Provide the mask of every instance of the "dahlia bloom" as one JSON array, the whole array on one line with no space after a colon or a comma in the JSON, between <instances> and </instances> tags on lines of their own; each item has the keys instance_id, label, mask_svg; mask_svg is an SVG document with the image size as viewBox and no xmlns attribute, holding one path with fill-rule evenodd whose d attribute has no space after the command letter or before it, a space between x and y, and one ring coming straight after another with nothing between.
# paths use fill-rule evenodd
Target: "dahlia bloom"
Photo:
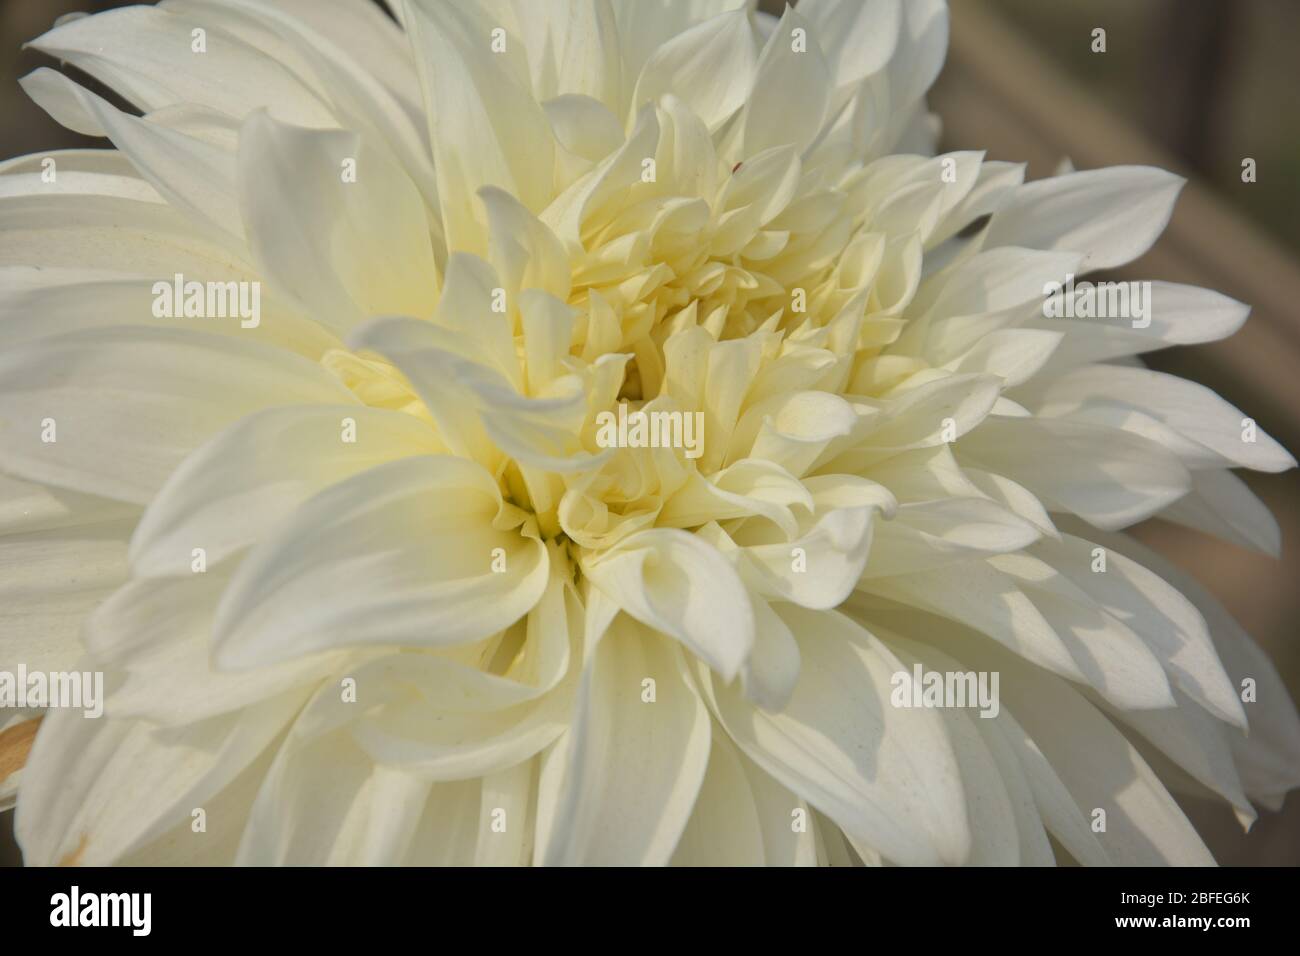
<instances>
[{"instance_id":1,"label":"dahlia bloom","mask_svg":"<svg viewBox=\"0 0 1300 956\"><path fill-rule=\"evenodd\" d=\"M1210 597L1119 532L1153 515L1275 553L1278 527L1231 469L1286 470L1294 458L1209 390L1144 368L1140 353L1232 334L1248 309L1209 290L1152 282L1143 321L1048 314L1043 291L1142 255L1165 227L1182 180L1157 168L1119 167L1024 183L1024 168L967 151L935 156L937 125L924 100L947 50L947 12L940 0L804 0L777 20L733 0L405 0L389 16L362 0L173 0L62 22L31 45L103 82L142 114L125 111L51 67L26 76L23 87L58 121L117 147L25 156L0 166L0 666L104 672L107 698L101 719L70 709L6 711L0 729L0 796L17 802L17 833L28 863L469 864L1199 864L1213 861L1167 787L1227 800L1245 824L1298 783L1300 724L1271 664ZM914 706L898 675L971 672L998 678L991 707ZM617 412L673 423L662 443L602 432Z\"/></svg>"}]
</instances>

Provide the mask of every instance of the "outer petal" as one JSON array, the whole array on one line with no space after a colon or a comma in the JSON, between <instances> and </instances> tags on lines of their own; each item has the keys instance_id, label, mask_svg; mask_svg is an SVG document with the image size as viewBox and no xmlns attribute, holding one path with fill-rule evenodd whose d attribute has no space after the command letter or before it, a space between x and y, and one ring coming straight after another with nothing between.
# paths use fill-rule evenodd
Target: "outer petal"
<instances>
[{"instance_id":1,"label":"outer petal","mask_svg":"<svg viewBox=\"0 0 1300 956\"><path fill-rule=\"evenodd\" d=\"M430 428L420 420L404 413L353 405L319 405L269 409L238 422L188 457L153 499L132 540L131 557L134 572L145 575L188 574L193 547L203 547L212 564L253 543L310 496L339 481L386 461L443 451Z\"/></svg>"},{"instance_id":2,"label":"outer petal","mask_svg":"<svg viewBox=\"0 0 1300 956\"><path fill-rule=\"evenodd\" d=\"M1281 445L1260 430L1248 438L1245 415L1203 385L1147 369L1104 365L1090 365L1027 388L1025 395L1012 394L1043 417L1067 418L1094 405L1119 405L1138 410L1167 425L1179 435L1218 455L1217 466L1240 466L1268 472L1284 471L1296 466L1296 461ZM1189 460L1189 466L1196 467L1196 460ZM1189 453L1179 455L1187 461Z\"/></svg>"},{"instance_id":3,"label":"outer petal","mask_svg":"<svg viewBox=\"0 0 1300 956\"><path fill-rule=\"evenodd\" d=\"M1186 180L1155 167L1117 166L1099 170L1074 173L1025 184L1013 192L994 215L985 242L987 247L1014 245L1046 250L1067 250L1085 254L1082 270L1113 268L1135 259L1149 249L1168 224L1175 200Z\"/></svg>"},{"instance_id":4,"label":"outer petal","mask_svg":"<svg viewBox=\"0 0 1300 956\"><path fill-rule=\"evenodd\" d=\"M282 120L316 126L335 126L331 112L306 86L272 58L232 36L213 30L204 53L193 52L193 29L206 28L201 18L176 14L160 8L136 6L64 22L29 44L34 48L80 68L147 111L179 103L205 104L238 118L260 108L269 108Z\"/></svg>"},{"instance_id":5,"label":"outer petal","mask_svg":"<svg viewBox=\"0 0 1300 956\"><path fill-rule=\"evenodd\" d=\"M87 524L12 534L0 534L0 667L11 673L20 662L31 671L55 671L72 669L81 652L78 636L87 613L127 579L125 548L135 517L94 520L93 512L86 511ZM8 479L0 479L0 491L12 486Z\"/></svg>"},{"instance_id":6,"label":"outer petal","mask_svg":"<svg viewBox=\"0 0 1300 956\"><path fill-rule=\"evenodd\" d=\"M1147 438L1089 423L1037 418L991 417L958 443L958 457L984 470L1010 477L1036 495L1050 510L1071 512L1106 530L1120 529L1150 516L1185 494L1190 488L1190 474L1172 453Z\"/></svg>"},{"instance_id":7,"label":"outer petal","mask_svg":"<svg viewBox=\"0 0 1300 956\"><path fill-rule=\"evenodd\" d=\"M234 191L235 165L233 154L196 138L119 111L106 101L53 70L42 68L24 78L23 85L30 93L36 85L52 88L51 94L69 98L93 118L103 131L168 202L190 215L200 227L206 227L241 253L244 236Z\"/></svg>"},{"instance_id":8,"label":"outer petal","mask_svg":"<svg viewBox=\"0 0 1300 956\"><path fill-rule=\"evenodd\" d=\"M1112 724L1066 684L1048 676L1025 673L1022 666L998 653L1003 700L1052 764L1084 813L1091 814L1096 807L1107 811L1107 828L1097 836L1112 860L1121 865L1213 865L1213 860L1191 824L1144 760Z\"/></svg>"},{"instance_id":9,"label":"outer petal","mask_svg":"<svg viewBox=\"0 0 1300 956\"><path fill-rule=\"evenodd\" d=\"M76 710L54 710L46 719L26 767L16 820L16 833L28 864L47 865L64 862L105 865L147 844L215 795L262 752L301 703L301 697L288 695L233 716L183 729L156 729L146 723L127 720L87 720Z\"/></svg>"},{"instance_id":10,"label":"outer petal","mask_svg":"<svg viewBox=\"0 0 1300 956\"><path fill-rule=\"evenodd\" d=\"M208 437L247 414L275 404L351 402L353 396L332 374L294 354L240 339L184 330L119 327L72 333L11 348L0 359L0 432L7 447L2 467L22 477L126 501L147 503L179 462ZM41 441L44 419L54 419L56 442Z\"/></svg>"},{"instance_id":11,"label":"outer petal","mask_svg":"<svg viewBox=\"0 0 1300 956\"><path fill-rule=\"evenodd\" d=\"M210 658L214 612L228 581L228 575L215 571L162 579L135 579L120 588L90 614L84 625L84 639L95 666L111 668L115 675L105 708L111 719L143 719L155 724L184 726L252 707L282 695L291 696L308 693L343 663L344 652L334 651L269 666L250 673L226 673L213 669Z\"/></svg>"}]
</instances>

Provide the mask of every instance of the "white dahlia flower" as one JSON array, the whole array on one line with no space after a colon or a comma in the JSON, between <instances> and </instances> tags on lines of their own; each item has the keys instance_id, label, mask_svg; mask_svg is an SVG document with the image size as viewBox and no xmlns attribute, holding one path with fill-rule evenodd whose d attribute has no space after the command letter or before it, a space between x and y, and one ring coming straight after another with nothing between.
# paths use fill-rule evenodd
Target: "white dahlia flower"
<instances>
[{"instance_id":1,"label":"white dahlia flower","mask_svg":"<svg viewBox=\"0 0 1300 956\"><path fill-rule=\"evenodd\" d=\"M1023 184L1023 167L962 151L938 157L925 95L945 56L948 12L939 0L805 0L777 21L736 0L406 0L389 17L363 0L173 0L62 22L31 45L120 93L136 116L49 67L24 78L26 91L64 125L117 147L23 156L0 167L0 569L0 664L11 671L104 674L104 714L29 704L4 715L0 768L27 863L492 864L888 864L1211 863L1210 854L1167 789L1219 795L1246 823L1298 782L1300 726L1276 672L1218 605L1118 531L1154 515L1276 552L1277 525L1230 469L1286 470L1294 459L1211 391L1141 366L1140 352L1230 335L1248 311L1220 294L1174 284L1090 291L1071 277L1134 260L1164 229L1182 180L1158 169L1123 166Z\"/></svg>"}]
</instances>

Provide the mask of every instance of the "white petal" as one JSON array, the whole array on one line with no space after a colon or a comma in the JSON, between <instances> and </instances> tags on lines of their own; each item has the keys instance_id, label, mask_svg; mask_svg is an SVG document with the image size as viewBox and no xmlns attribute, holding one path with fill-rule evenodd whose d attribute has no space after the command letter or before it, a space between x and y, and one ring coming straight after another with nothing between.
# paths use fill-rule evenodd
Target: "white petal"
<instances>
[{"instance_id":1,"label":"white petal","mask_svg":"<svg viewBox=\"0 0 1300 956\"><path fill-rule=\"evenodd\" d=\"M734 677L753 644L754 623L749 598L736 572L726 558L696 536L674 529L654 529L634 533L603 553L585 554L580 561L584 576L628 614L652 628L677 639L728 680Z\"/></svg>"},{"instance_id":2,"label":"white petal","mask_svg":"<svg viewBox=\"0 0 1300 956\"><path fill-rule=\"evenodd\" d=\"M744 458L755 458L771 461L797 477L807 474L832 443L849 436L857 423L857 417L849 403L839 396L828 392L804 391L778 395L751 406L738 423L729 443L726 461L731 463ZM719 439L714 435L709 442L716 443Z\"/></svg>"},{"instance_id":3,"label":"white petal","mask_svg":"<svg viewBox=\"0 0 1300 956\"><path fill-rule=\"evenodd\" d=\"M705 21L678 34L658 48L647 60L637 80L631 107L634 113L644 104L671 92L686 103L711 131L715 131L743 105L750 89L758 57L747 11L737 10Z\"/></svg>"},{"instance_id":4,"label":"white petal","mask_svg":"<svg viewBox=\"0 0 1300 956\"><path fill-rule=\"evenodd\" d=\"M1000 706L996 718L975 720L1001 767L1008 753L1017 766L1004 768L1007 782L1022 774L1044 826L1079 863L1090 866L1108 865L1107 854L1090 828L1089 821L1062 782L1053 766L1019 725L1008 708ZM932 645L941 645L953 654L967 652L973 634L960 625L907 609L882 610L875 606L858 614L864 625L878 631L892 643L898 642L912 648L912 638L928 646L916 652L942 660L948 659ZM1018 815L1017 822L1020 827L1022 852L1027 852L1026 862L1034 856L1037 838L1032 825ZM969 669L969 665L954 665L952 669Z\"/></svg>"},{"instance_id":5,"label":"white petal","mask_svg":"<svg viewBox=\"0 0 1300 956\"><path fill-rule=\"evenodd\" d=\"M420 456L383 464L332 486L301 505L291 518L259 543L240 566L222 602L215 628L215 661L222 667L243 668L266 664L329 647L387 644L447 646L484 638L520 619L537 601L547 585L547 551L540 541L517 530L522 518L505 509L495 481L473 462L442 456ZM508 570L494 573L494 563Z\"/></svg>"},{"instance_id":6,"label":"white petal","mask_svg":"<svg viewBox=\"0 0 1300 956\"><path fill-rule=\"evenodd\" d=\"M978 498L948 498L932 501L901 505L891 520L877 523L874 530L871 555L864 572L869 577L909 573L960 562L976 556L1019 550L1036 541L1040 534L1034 526L991 501Z\"/></svg>"},{"instance_id":7,"label":"white petal","mask_svg":"<svg viewBox=\"0 0 1300 956\"><path fill-rule=\"evenodd\" d=\"M659 132L655 110L647 106L637 116L636 124L625 142L590 171L575 181L562 193L551 201L538 215L571 249L582 247L583 239L599 221L594 217L613 200L617 200L619 210L627 202L629 189L636 190L641 178L643 160L656 154Z\"/></svg>"},{"instance_id":8,"label":"white petal","mask_svg":"<svg viewBox=\"0 0 1300 956\"><path fill-rule=\"evenodd\" d=\"M1052 510L1070 511L1102 529L1120 529L1148 517L1188 492L1191 481L1189 473L1173 455L1156 443L1123 431L1090 424L1055 419L991 417L963 439L957 447L959 458L987 471L1002 474L1024 486Z\"/></svg>"},{"instance_id":9,"label":"white petal","mask_svg":"<svg viewBox=\"0 0 1300 956\"><path fill-rule=\"evenodd\" d=\"M1106 365L1090 365L1029 387L1016 399L1046 417L1070 417L1076 410L1086 410L1091 404L1126 406L1148 414L1185 437L1221 456L1221 465L1235 465L1273 473L1295 467L1296 461L1281 445L1258 428L1253 435L1245 428L1249 418L1206 387L1174 376L1146 369Z\"/></svg>"},{"instance_id":10,"label":"white petal","mask_svg":"<svg viewBox=\"0 0 1300 956\"><path fill-rule=\"evenodd\" d=\"M134 278L115 273L87 270L14 266L0 269L0 344L7 346L84 329L129 325L174 328L180 323L177 318L153 316L156 276ZM294 352L314 361L339 344L337 337L303 315L288 309L268 295L261 298L259 325L246 329L244 319L200 321L195 330L251 340ZM226 267L216 273L186 274L187 281L252 281ZM175 283L171 267L165 265L168 285Z\"/></svg>"},{"instance_id":11,"label":"white petal","mask_svg":"<svg viewBox=\"0 0 1300 956\"><path fill-rule=\"evenodd\" d=\"M85 616L127 579L126 544L136 517L111 517L112 511L84 505L73 511L84 523L23 532L0 534L0 667L12 674L20 663L33 672L71 670L82 653L79 637ZM10 479L0 479L0 492L12 487Z\"/></svg>"},{"instance_id":12,"label":"white petal","mask_svg":"<svg viewBox=\"0 0 1300 956\"><path fill-rule=\"evenodd\" d=\"M215 670L210 661L213 617L229 578L217 570L199 574L162 579L136 579L122 586L89 614L84 622L84 641L93 661L120 674L120 681L115 680L104 709L114 718L140 718L163 725L189 725L215 716L246 709L277 696L308 692L343 663L343 653L321 654L244 673L228 673Z\"/></svg>"},{"instance_id":13,"label":"white petal","mask_svg":"<svg viewBox=\"0 0 1300 956\"><path fill-rule=\"evenodd\" d=\"M740 754L723 733L713 735L706 773L690 818L679 840L671 861L673 866L761 866L765 862L762 829L757 807Z\"/></svg>"},{"instance_id":14,"label":"white petal","mask_svg":"<svg viewBox=\"0 0 1300 956\"><path fill-rule=\"evenodd\" d=\"M861 584L860 591L876 595L956 621L989 636L1025 659L1065 677L1082 681L1083 677L1069 650L1039 609L1011 578L984 561L973 561L915 574L866 579ZM856 606L860 599L856 596L850 599L850 606Z\"/></svg>"},{"instance_id":15,"label":"white petal","mask_svg":"<svg viewBox=\"0 0 1300 956\"><path fill-rule=\"evenodd\" d=\"M987 743L981 727L991 720L982 712L969 714L958 708L942 707L936 710L945 723L957 762L968 815L970 819L971 847L967 863L973 866L1009 866L1021 863L1021 842L1017 816L1026 810L1025 801L1014 806L1001 768ZM922 659L925 649L911 642L889 641L888 646L909 670ZM954 660L931 653L924 659L928 670L937 665L950 673L963 670ZM1043 837L1039 850L1046 849L1046 841Z\"/></svg>"},{"instance_id":16,"label":"white petal","mask_svg":"<svg viewBox=\"0 0 1300 956\"><path fill-rule=\"evenodd\" d=\"M830 93L828 72L824 56L815 38L811 36L809 22L787 5L784 15L761 52L755 69L753 86L737 122L737 147L730 155L735 160L744 160L772 147L790 145L800 152L809 145L822 126ZM796 47L795 30L803 31L803 49Z\"/></svg>"},{"instance_id":17,"label":"white petal","mask_svg":"<svg viewBox=\"0 0 1300 956\"><path fill-rule=\"evenodd\" d=\"M950 316L966 316L999 311L1028 303L1042 302L1044 285L1050 282L1064 282L1067 276L1079 268L1079 254L1073 251L1039 251L1020 247L1008 246L990 248L925 279L909 309L913 313L939 318Z\"/></svg>"},{"instance_id":18,"label":"white petal","mask_svg":"<svg viewBox=\"0 0 1300 956\"><path fill-rule=\"evenodd\" d=\"M409 178L382 150L371 147L354 132L309 130L278 122L264 111L249 116L241 130L238 180L240 205L251 248L266 279L305 306L318 320L343 334L364 318L380 313L430 317L436 298L435 266L423 202ZM349 161L355 165L355 182L346 175Z\"/></svg>"},{"instance_id":19,"label":"white petal","mask_svg":"<svg viewBox=\"0 0 1300 956\"><path fill-rule=\"evenodd\" d=\"M813 810L802 800L789 791L742 753L740 758L750 785L750 791L757 812L764 845L764 863L769 866L815 866L817 861L816 844L816 828L812 819Z\"/></svg>"},{"instance_id":20,"label":"white petal","mask_svg":"<svg viewBox=\"0 0 1300 956\"><path fill-rule=\"evenodd\" d=\"M235 162L233 154L189 136L119 111L108 102L52 70L42 68L24 79L24 84L42 83L62 88L61 94L74 99L80 107L95 118L103 131L168 202L192 216L198 225L240 250L244 239L235 193Z\"/></svg>"},{"instance_id":21,"label":"white petal","mask_svg":"<svg viewBox=\"0 0 1300 956\"><path fill-rule=\"evenodd\" d=\"M753 10L757 0L679 0L666 4L648 4L640 0L609 0L614 12L618 27L623 73L623 96L625 101L629 101L638 77L648 58L661 46L695 25L738 8Z\"/></svg>"},{"instance_id":22,"label":"white petal","mask_svg":"<svg viewBox=\"0 0 1300 956\"><path fill-rule=\"evenodd\" d=\"M742 533L737 542L744 546L742 553L742 568L752 589L770 599L789 601L808 608L827 609L837 606L849 595L863 572L872 546L876 507L851 507L831 509L819 516L815 524L802 536L777 543L748 543Z\"/></svg>"},{"instance_id":23,"label":"white petal","mask_svg":"<svg viewBox=\"0 0 1300 956\"><path fill-rule=\"evenodd\" d=\"M67 21L28 44L32 47L83 70L147 111L178 103L205 104L239 118L258 108L269 108L282 120L316 126L335 126L331 112L308 88L275 60L234 37L214 31L203 54L192 51L192 30L206 27L201 16L186 16L151 7L131 7Z\"/></svg>"},{"instance_id":24,"label":"white petal","mask_svg":"<svg viewBox=\"0 0 1300 956\"><path fill-rule=\"evenodd\" d=\"M0 163L0 195L6 198L37 195L55 195L64 193L114 196L163 205L166 201L141 176L125 155L114 149L70 149L18 157ZM103 131L99 124L86 114L71 96L58 92L55 96L61 108L82 115L89 135L102 135ZM42 175L49 168L46 159L53 161L54 181ZM41 97L37 103L48 111L54 112L54 106ZM43 67L29 76L44 77L47 71ZM27 85L45 89L56 84L35 83ZM56 86L63 92L65 84L61 80Z\"/></svg>"},{"instance_id":25,"label":"white petal","mask_svg":"<svg viewBox=\"0 0 1300 956\"><path fill-rule=\"evenodd\" d=\"M836 612L814 612L784 604L777 609L799 637L804 671L787 709L776 715L753 707L733 688L722 688L715 679L710 686L716 713L734 740L757 765L833 819L848 834L864 839L888 858L904 864L962 862L971 846L957 763L941 719L930 711L894 708L888 704L890 676L904 669L900 661L872 636Z\"/></svg>"},{"instance_id":26,"label":"white petal","mask_svg":"<svg viewBox=\"0 0 1300 956\"><path fill-rule=\"evenodd\" d=\"M908 0L902 4L904 17L896 48L888 69L889 92L896 112L920 99L927 92L942 68L948 47L949 19L947 5L939 0Z\"/></svg>"},{"instance_id":27,"label":"white petal","mask_svg":"<svg viewBox=\"0 0 1300 956\"><path fill-rule=\"evenodd\" d=\"M515 5L514 11L520 23L520 35L528 49L533 89L538 99L549 99L562 94L579 94L593 98L616 110L619 106L622 78L619 56L619 34L614 12L607 0L553 0L547 3L523 3Z\"/></svg>"},{"instance_id":28,"label":"white petal","mask_svg":"<svg viewBox=\"0 0 1300 956\"><path fill-rule=\"evenodd\" d=\"M531 760L483 778L479 841L475 858L475 866L525 866L531 864L534 839L536 779L538 761Z\"/></svg>"},{"instance_id":29,"label":"white petal","mask_svg":"<svg viewBox=\"0 0 1300 956\"><path fill-rule=\"evenodd\" d=\"M711 730L707 710L686 678L679 650L667 640L621 618L591 653L568 743L565 779L546 846L540 848L545 865L663 865L669 861L700 792L709 758ZM654 702L645 702L646 680L653 681Z\"/></svg>"},{"instance_id":30,"label":"white petal","mask_svg":"<svg viewBox=\"0 0 1300 956\"><path fill-rule=\"evenodd\" d=\"M1106 570L1098 572L1093 542L1065 534L1059 542L1043 541L1031 550L1091 596L1114 618L1124 622L1148 644L1168 671L1174 684L1220 719L1245 728L1245 718L1235 691L1222 667L1201 614L1183 595L1149 570L1112 548L1102 549Z\"/></svg>"},{"instance_id":31,"label":"white petal","mask_svg":"<svg viewBox=\"0 0 1300 956\"><path fill-rule=\"evenodd\" d=\"M1162 709L1125 711L1104 707L1117 722L1127 724L1158 749L1159 753L1168 759L1176 769L1164 776L1170 787L1179 787L1180 770L1210 791L1232 804L1238 820L1247 828L1257 817L1245 794L1235 765L1230 741L1234 732L1183 694L1175 691L1176 706Z\"/></svg>"},{"instance_id":32,"label":"white petal","mask_svg":"<svg viewBox=\"0 0 1300 956\"><path fill-rule=\"evenodd\" d=\"M1275 558L1281 557L1281 528L1266 504L1235 474L1225 468L1192 472L1192 491L1159 513L1161 518L1206 532L1243 547L1256 549Z\"/></svg>"},{"instance_id":33,"label":"white petal","mask_svg":"<svg viewBox=\"0 0 1300 956\"><path fill-rule=\"evenodd\" d=\"M714 521L752 515L762 515L793 537L798 531L792 507L799 504L811 512L814 507L813 499L803 484L778 465L764 460L746 458L706 478L693 471L688 482L665 502L657 521L659 526L690 528Z\"/></svg>"},{"instance_id":34,"label":"white petal","mask_svg":"<svg viewBox=\"0 0 1300 956\"><path fill-rule=\"evenodd\" d=\"M1001 378L1008 388L1021 384L1038 373L1062 344L1064 336L1059 331L1025 329L1008 329L993 332L962 357L946 366L959 373L978 373L995 375Z\"/></svg>"},{"instance_id":35,"label":"white petal","mask_svg":"<svg viewBox=\"0 0 1300 956\"><path fill-rule=\"evenodd\" d=\"M346 727L353 739L375 763L403 770L430 781L447 782L500 773L545 750L564 732L573 706L579 668L571 667L564 680L552 690L520 703L518 689L504 686L510 682L461 666L443 656L414 651L383 655L349 668L347 674L355 681L356 701L343 699L338 681L325 682L298 722L297 729L303 739L329 736L337 728Z\"/></svg>"},{"instance_id":36,"label":"white petal","mask_svg":"<svg viewBox=\"0 0 1300 956\"><path fill-rule=\"evenodd\" d=\"M205 0L170 0L167 9L196 16L217 30L230 33L264 52L268 57L287 66L331 106L341 125L387 144L433 208L438 205L432 158L426 142L418 83L409 46L375 4L333 0L320 4L329 14L314 14L299 1L286 5L258 0L224 0L217 9ZM360 64L357 53L375 55L379 51L366 49L371 43L389 55L385 62ZM346 32L352 26L357 35Z\"/></svg>"},{"instance_id":37,"label":"white petal","mask_svg":"<svg viewBox=\"0 0 1300 956\"><path fill-rule=\"evenodd\" d=\"M493 49L493 28L500 29L478 10L466 5L407 0L407 24L421 74L448 248L477 253L486 253L486 228L474 209L475 195L482 186L498 186L516 197L530 212L539 213L551 197L554 144L546 116L532 93L520 41L507 35L501 53Z\"/></svg>"},{"instance_id":38,"label":"white petal","mask_svg":"<svg viewBox=\"0 0 1300 956\"><path fill-rule=\"evenodd\" d=\"M1168 679L1155 652L1122 621L1110 615L1089 595L1051 565L1024 553L995 556L988 561L991 565L1010 576L1035 605L1071 653L1084 680L1110 702L1123 709L1146 709L1173 706L1174 701Z\"/></svg>"},{"instance_id":39,"label":"white petal","mask_svg":"<svg viewBox=\"0 0 1300 956\"><path fill-rule=\"evenodd\" d=\"M840 89L874 74L888 63L896 48L902 12L899 0L802 0L798 10L809 21L810 32L825 53L834 87Z\"/></svg>"},{"instance_id":40,"label":"white petal","mask_svg":"<svg viewBox=\"0 0 1300 956\"><path fill-rule=\"evenodd\" d=\"M468 866L475 862L479 847L489 834L482 810L483 800L483 782L476 778L436 784L431 790L410 842L403 864L410 866Z\"/></svg>"},{"instance_id":41,"label":"white petal","mask_svg":"<svg viewBox=\"0 0 1300 956\"><path fill-rule=\"evenodd\" d=\"M105 865L158 837L218 793L271 742L301 703L301 697L289 695L233 716L183 729L156 729L143 722L110 719L88 720L77 710L56 710L47 715L26 768L14 827L27 863L50 866L69 859L88 865Z\"/></svg>"},{"instance_id":42,"label":"white petal","mask_svg":"<svg viewBox=\"0 0 1300 956\"><path fill-rule=\"evenodd\" d=\"M132 538L131 561L135 573L148 576L188 573L194 547L202 547L212 565L253 543L315 492L378 464L413 455L434 454L444 450L426 424L406 413L351 405L272 408L239 421L188 457L158 492ZM351 442L345 437L349 424L354 430Z\"/></svg>"},{"instance_id":43,"label":"white petal","mask_svg":"<svg viewBox=\"0 0 1300 956\"><path fill-rule=\"evenodd\" d=\"M367 72L381 81L394 95L410 102L413 109L419 107L418 82L412 50L401 28L392 21L377 4L363 0L276 0L274 8L292 16L316 31L343 51Z\"/></svg>"},{"instance_id":44,"label":"white petal","mask_svg":"<svg viewBox=\"0 0 1300 956\"><path fill-rule=\"evenodd\" d=\"M325 369L288 352L236 338L183 330L118 327L72 333L11 348L0 360L0 431L7 446L5 468L22 477L131 502L147 503L182 459L211 435L247 414L275 404L350 403L353 395ZM55 421L57 442L42 442L43 419Z\"/></svg>"},{"instance_id":45,"label":"white petal","mask_svg":"<svg viewBox=\"0 0 1300 956\"><path fill-rule=\"evenodd\" d=\"M1003 701L1045 755L1085 814L1092 818L1094 809L1106 810L1107 828L1096 835L1112 861L1119 865L1213 865L1213 859L1184 814L1133 746L1094 708L1065 683L1045 675L1028 674L1004 653L998 653Z\"/></svg>"},{"instance_id":46,"label":"white petal","mask_svg":"<svg viewBox=\"0 0 1300 956\"><path fill-rule=\"evenodd\" d=\"M125 273L131 276L169 279L179 271L189 278L250 280L257 277L225 247L206 240L183 214L161 203L105 195L57 194L14 197L0 203L0 266L23 265L50 268L94 269Z\"/></svg>"},{"instance_id":47,"label":"white petal","mask_svg":"<svg viewBox=\"0 0 1300 956\"><path fill-rule=\"evenodd\" d=\"M237 862L242 865L391 865L401 862L422 816L431 783L399 770L377 765L342 732L312 740L303 742L290 735L264 780L243 835Z\"/></svg>"},{"instance_id":48,"label":"white petal","mask_svg":"<svg viewBox=\"0 0 1300 956\"><path fill-rule=\"evenodd\" d=\"M495 187L484 187L479 194L485 208L489 225L488 259L501 280L510 301L522 289L541 289L560 299L567 299L571 286L569 263L564 247L552 231L509 194Z\"/></svg>"},{"instance_id":49,"label":"white petal","mask_svg":"<svg viewBox=\"0 0 1300 956\"><path fill-rule=\"evenodd\" d=\"M558 146L556 186L561 190L566 189L595 165L614 153L624 142L624 129L618 117L601 103L589 97L567 94L542 103Z\"/></svg>"},{"instance_id":50,"label":"white petal","mask_svg":"<svg viewBox=\"0 0 1300 956\"><path fill-rule=\"evenodd\" d=\"M759 706L772 711L782 710L788 702L797 685L800 669L800 656L798 642L786 623L762 597L753 596L752 601L755 624L755 638L754 647L740 674L747 695Z\"/></svg>"},{"instance_id":51,"label":"white petal","mask_svg":"<svg viewBox=\"0 0 1300 956\"><path fill-rule=\"evenodd\" d=\"M1249 727L1249 735L1233 734L1231 741L1237 766L1247 794L1254 800L1273 810L1280 809L1286 793L1300 784L1300 718L1283 681L1268 657L1240 626L1217 599L1193 578L1153 551L1130 539L1112 535L1102 539L1113 552L1121 549L1174 585L1204 616L1219 656L1234 685L1244 691L1246 678L1255 682L1255 700L1245 705Z\"/></svg>"},{"instance_id":52,"label":"white petal","mask_svg":"<svg viewBox=\"0 0 1300 956\"><path fill-rule=\"evenodd\" d=\"M1066 250L1084 254L1081 270L1112 268L1132 261L1149 249L1169 221L1177 196L1186 180L1155 167L1117 166L1093 171L1080 172L1029 183L1012 192L993 217L985 242L986 246L1014 245L1046 250Z\"/></svg>"},{"instance_id":53,"label":"white petal","mask_svg":"<svg viewBox=\"0 0 1300 956\"><path fill-rule=\"evenodd\" d=\"M1033 327L1064 332L1066 337L1049 364L1048 369L1072 367L1155 350L1171 345L1195 344L1223 339L1235 333L1245 322L1250 310L1248 306L1212 290L1164 282L1151 282L1150 287L1149 324L1138 329L1130 318L1117 326L1095 319L1057 319L1038 317L1030 322Z\"/></svg>"}]
</instances>

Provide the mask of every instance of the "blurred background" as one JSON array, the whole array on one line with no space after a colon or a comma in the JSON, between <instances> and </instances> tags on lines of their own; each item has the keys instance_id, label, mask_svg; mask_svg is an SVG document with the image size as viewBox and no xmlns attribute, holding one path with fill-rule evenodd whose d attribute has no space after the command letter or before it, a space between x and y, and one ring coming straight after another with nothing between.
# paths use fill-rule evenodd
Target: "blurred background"
<instances>
[{"instance_id":1,"label":"blurred background","mask_svg":"<svg viewBox=\"0 0 1300 956\"><path fill-rule=\"evenodd\" d=\"M953 0L951 53L930 102L945 124L941 149L986 149L991 159L1029 162L1028 179L1052 175L1067 157L1078 170L1133 163L1160 165L1190 178L1168 232L1150 254L1108 278L1169 280L1213 288L1255 307L1246 328L1224 343L1172 349L1147 358L1154 368L1203 382L1237 406L1291 450L1300 453L1300 59L1300 4L1293 0ZM1279 561L1159 521L1146 522L1134 534L1201 579L1269 653L1297 700L1300 694L1300 472L1242 476L1273 511L1282 527L1283 555ZM59 15L127 5L103 0L0 0L0 158L49 149L96 143L61 128L23 96L15 80L46 61L20 45L48 29ZM1300 794L1292 794L1280 814L1265 813L1245 835L1225 807L1188 799L1182 803L1218 860L1225 865L1300 865ZM0 864L18 862L10 813L0 814ZM1257 182L1241 182L1244 158L1257 161ZM1106 30L1106 53L1091 52L1095 28ZM778 14L783 3L763 0L762 8Z\"/></svg>"}]
</instances>

